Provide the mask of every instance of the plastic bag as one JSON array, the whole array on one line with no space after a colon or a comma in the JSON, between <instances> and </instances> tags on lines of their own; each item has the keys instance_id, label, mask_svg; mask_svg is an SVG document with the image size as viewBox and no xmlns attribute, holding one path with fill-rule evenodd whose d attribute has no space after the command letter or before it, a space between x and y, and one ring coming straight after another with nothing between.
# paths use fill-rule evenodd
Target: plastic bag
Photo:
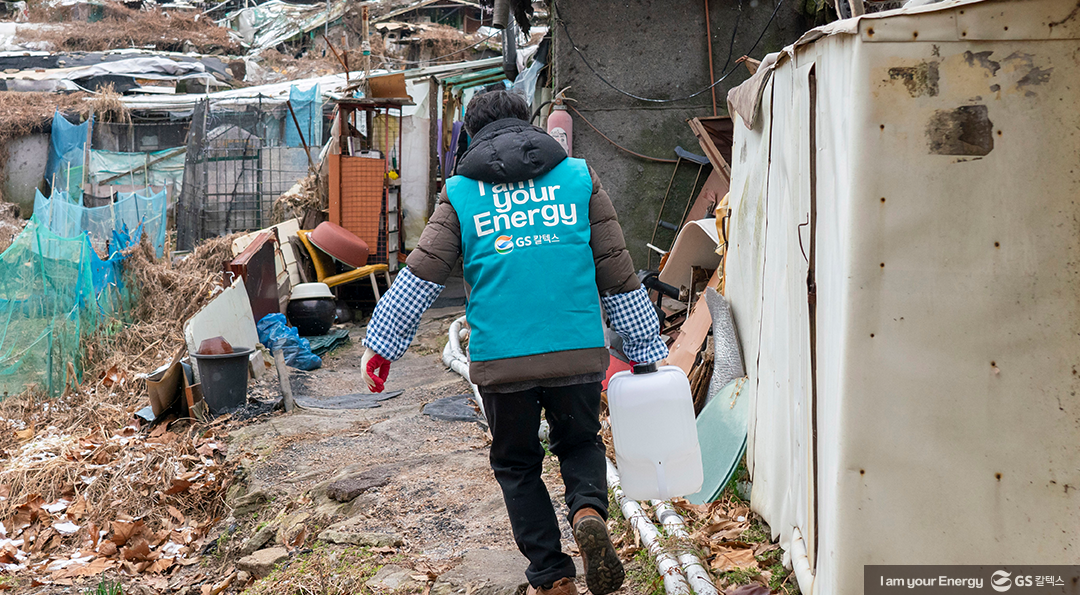
<instances>
[{"instance_id":1,"label":"plastic bag","mask_svg":"<svg viewBox=\"0 0 1080 595\"><path fill-rule=\"evenodd\" d=\"M279 349L283 352L285 362L289 365L298 369L308 371L320 368L322 363L321 359L312 352L308 340L300 337L297 330L287 325L285 316L279 313L273 313L265 316L256 324L260 342L273 352Z\"/></svg>"}]
</instances>

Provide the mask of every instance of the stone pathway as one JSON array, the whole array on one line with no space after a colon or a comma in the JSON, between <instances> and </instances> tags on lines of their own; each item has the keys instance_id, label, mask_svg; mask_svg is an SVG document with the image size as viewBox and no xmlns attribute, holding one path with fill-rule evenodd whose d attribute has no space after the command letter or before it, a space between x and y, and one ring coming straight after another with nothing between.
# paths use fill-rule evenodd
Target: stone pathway
<instances>
[{"instance_id":1,"label":"stone pathway","mask_svg":"<svg viewBox=\"0 0 1080 595\"><path fill-rule=\"evenodd\" d=\"M481 423L437 420L422 413L424 405L449 396L471 394L468 383L442 365L441 354L449 324L464 312L461 307L428 311L417 338L407 354L392 366L387 390L405 390L402 395L382 402L379 408L351 410L296 409L292 414L278 414L235 431L230 438L230 456L242 456L243 478L229 494L233 525L251 527L250 534L239 541L237 568L255 577L266 576L268 560L280 560L283 548L315 541L334 546L359 546L396 549L415 559L456 566L439 576L431 589L431 594L512 595L524 591L526 561L516 549L500 492L488 465L488 437ZM293 392L298 395L329 397L366 391L360 371L362 327L353 327L351 345L334 353L318 371L293 374ZM368 585L385 589L408 589L424 585L408 567L388 565ZM566 514L556 462L545 464L545 477L561 518ZM572 551L573 541L566 521L561 519L565 551Z\"/></svg>"}]
</instances>

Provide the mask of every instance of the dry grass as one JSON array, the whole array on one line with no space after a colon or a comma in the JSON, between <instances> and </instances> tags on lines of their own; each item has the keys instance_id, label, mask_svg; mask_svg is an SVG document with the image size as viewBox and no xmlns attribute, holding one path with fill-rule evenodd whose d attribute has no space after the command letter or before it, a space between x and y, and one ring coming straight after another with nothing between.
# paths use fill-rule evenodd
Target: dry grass
<instances>
[{"instance_id":1,"label":"dry grass","mask_svg":"<svg viewBox=\"0 0 1080 595\"><path fill-rule=\"evenodd\" d=\"M291 80L321 76L342 72L342 67L332 54L320 56L314 51L309 51L297 59L271 48L259 53L262 60L260 65Z\"/></svg>"},{"instance_id":2,"label":"dry grass","mask_svg":"<svg viewBox=\"0 0 1080 595\"><path fill-rule=\"evenodd\" d=\"M422 57L438 57L457 52L473 44L476 40L470 40L458 29L444 25L433 25L419 34L422 50ZM464 52L459 52L441 61L458 62L467 58Z\"/></svg>"},{"instance_id":3,"label":"dry grass","mask_svg":"<svg viewBox=\"0 0 1080 595\"><path fill-rule=\"evenodd\" d=\"M130 315L132 320L118 329L106 329L103 333L88 338L84 346L86 375L98 376L114 366L134 372L147 372L168 361L183 343L183 324L211 300L220 286L222 263L233 257L231 247L233 240L241 234L206 240L189 256L175 264L154 257L154 250L146 238L138 245L128 250L124 266L124 281L135 299Z\"/></svg>"},{"instance_id":4,"label":"dry grass","mask_svg":"<svg viewBox=\"0 0 1080 595\"><path fill-rule=\"evenodd\" d=\"M97 88L97 94L89 101L90 107L98 121L131 124L132 120L130 112L121 99L121 95L115 91L114 83L107 83Z\"/></svg>"},{"instance_id":5,"label":"dry grass","mask_svg":"<svg viewBox=\"0 0 1080 595\"><path fill-rule=\"evenodd\" d=\"M80 387L56 399L28 393L0 401L0 496L0 515L9 533L37 536L26 563L31 574L51 574L52 578L78 576L45 569L50 560L67 556L74 548L97 555L96 561L84 567L74 566L66 572L96 572L121 566L131 574L162 571L175 566L182 557L195 555L197 540L204 539L206 531L223 513L224 493L233 479L232 463L225 463L226 416L206 425L185 419L157 425L151 433L138 431L132 414L147 403L145 381L136 379L136 373L149 371L171 358L183 343L182 324L213 297L223 261L231 255L232 236L208 240L178 264L156 259L146 236L139 245L129 250L125 266L125 282L138 298L129 322L117 322L85 340L84 381ZM138 559L138 553L120 551L97 538L97 529L112 529L115 546L123 546L122 524L134 520L144 526L152 549L172 540L171 553L153 552L153 557ZM77 524L79 531L68 536L58 534L52 525L62 520ZM64 499L70 503L65 511L46 513L41 505Z\"/></svg>"},{"instance_id":6,"label":"dry grass","mask_svg":"<svg viewBox=\"0 0 1080 595\"><path fill-rule=\"evenodd\" d=\"M22 230L26 222L19 217L19 207L13 203L0 202L0 254L9 247L12 241Z\"/></svg>"},{"instance_id":7,"label":"dry grass","mask_svg":"<svg viewBox=\"0 0 1080 595\"><path fill-rule=\"evenodd\" d=\"M276 224L296 217L302 221L310 211L321 211L328 208L328 198L320 189L317 178L314 174L310 174L298 182L295 186L274 201L272 209L272 221Z\"/></svg>"},{"instance_id":8,"label":"dry grass","mask_svg":"<svg viewBox=\"0 0 1080 595\"><path fill-rule=\"evenodd\" d=\"M30 393L0 401L0 460L18 450L22 441L15 432L28 429L63 437L72 444L50 443L49 447L76 448L75 439L107 439L111 433L129 424L135 410L146 404L145 382L135 379L136 373L145 373L168 361L183 344L182 324L210 300L220 276L221 263L231 255L231 244L234 236L205 241L191 256L175 265L153 258L153 249L145 238L141 244L131 249L125 264L125 283L137 298L130 322L105 326L101 331L84 339L83 384L77 392L53 400ZM10 459L3 462L0 484L10 484L11 496L0 504L0 519L11 505L21 503L26 496L37 493L49 498L61 493L72 480L71 473L62 473L51 467L24 467L22 463ZM4 476L12 469L31 474L28 478L12 482ZM86 462L64 455L57 464L81 466ZM93 506L108 505L108 502L94 502Z\"/></svg>"},{"instance_id":9,"label":"dry grass","mask_svg":"<svg viewBox=\"0 0 1080 595\"><path fill-rule=\"evenodd\" d=\"M95 23L63 22L63 12L55 10L40 13L38 19L57 21L53 27L20 30L15 42L49 42L55 50L80 51L102 51L125 47L150 47L163 51L187 51L192 49L203 54L241 54L243 50L233 39L227 29L217 26L211 19L201 18L196 20L194 15L157 9L139 11L128 9L120 5L108 3L105 18Z\"/></svg>"},{"instance_id":10,"label":"dry grass","mask_svg":"<svg viewBox=\"0 0 1080 595\"><path fill-rule=\"evenodd\" d=\"M91 98L93 94L82 92L64 94L37 92L0 92L0 113L5 114L0 120L0 144L27 134L45 129L51 120L56 110L66 113L74 113L84 116L89 114L91 106L87 99Z\"/></svg>"}]
</instances>

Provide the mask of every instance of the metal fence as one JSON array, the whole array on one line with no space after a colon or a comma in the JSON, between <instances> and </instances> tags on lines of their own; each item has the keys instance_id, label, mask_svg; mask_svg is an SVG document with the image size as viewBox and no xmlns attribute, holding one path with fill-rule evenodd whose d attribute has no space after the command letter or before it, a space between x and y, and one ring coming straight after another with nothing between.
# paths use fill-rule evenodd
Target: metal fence
<instances>
[{"instance_id":1,"label":"metal fence","mask_svg":"<svg viewBox=\"0 0 1080 595\"><path fill-rule=\"evenodd\" d=\"M242 107L216 108L204 101L195 109L187 137L187 148L183 185L176 209L177 246L178 250L191 250L201 240L241 231L261 229L271 224L271 211L274 200L310 172L305 146L287 146L285 130L291 115L284 105L259 102ZM317 159L319 147L311 147L312 158ZM323 126L325 119L320 116L317 126Z\"/></svg>"}]
</instances>

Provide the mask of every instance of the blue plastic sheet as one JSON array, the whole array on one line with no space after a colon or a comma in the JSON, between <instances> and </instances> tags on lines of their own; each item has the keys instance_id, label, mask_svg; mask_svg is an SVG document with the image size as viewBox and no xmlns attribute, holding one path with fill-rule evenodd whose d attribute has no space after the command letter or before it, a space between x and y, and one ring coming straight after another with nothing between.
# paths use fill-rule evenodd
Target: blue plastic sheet
<instances>
[{"instance_id":1,"label":"blue plastic sheet","mask_svg":"<svg viewBox=\"0 0 1080 595\"><path fill-rule=\"evenodd\" d=\"M158 257L163 256L166 228L167 195L164 190L154 193L149 188L139 192L125 192L117 194L117 200L112 204L99 207L83 207L64 200L61 192L55 192L48 199L38 191L35 195L34 214L38 221L56 235L63 237L75 237L86 231L91 243L102 250L106 243L114 238L114 232L119 231L126 233L141 227L140 234L127 240L137 243L143 230L148 236Z\"/></svg>"},{"instance_id":2,"label":"blue plastic sheet","mask_svg":"<svg viewBox=\"0 0 1080 595\"><path fill-rule=\"evenodd\" d=\"M309 340L300 337L296 329L287 325L285 315L278 313L273 313L265 316L256 324L260 342L272 351L282 350L285 361L290 366L307 371L321 368L322 360L311 351Z\"/></svg>"},{"instance_id":3,"label":"blue plastic sheet","mask_svg":"<svg viewBox=\"0 0 1080 595\"><path fill-rule=\"evenodd\" d=\"M285 145L291 147L302 147L301 132L304 140L309 147L322 147L322 124L321 120L322 108L321 95L317 84L302 92L294 84L290 90L290 102L300 127L299 132L290 114L286 114Z\"/></svg>"},{"instance_id":4,"label":"blue plastic sheet","mask_svg":"<svg viewBox=\"0 0 1080 595\"><path fill-rule=\"evenodd\" d=\"M163 186L172 184L178 187L182 185L186 151L184 147L176 147L150 152L120 152L92 149L89 153L90 159L88 180L99 185L128 185Z\"/></svg>"},{"instance_id":5,"label":"blue plastic sheet","mask_svg":"<svg viewBox=\"0 0 1080 595\"><path fill-rule=\"evenodd\" d=\"M56 188L68 191L76 204L81 204L82 182L85 144L88 136L88 128L92 126L93 118L80 124L72 124L58 111L54 111L50 143L50 149L47 160L45 177L51 188Z\"/></svg>"}]
</instances>

